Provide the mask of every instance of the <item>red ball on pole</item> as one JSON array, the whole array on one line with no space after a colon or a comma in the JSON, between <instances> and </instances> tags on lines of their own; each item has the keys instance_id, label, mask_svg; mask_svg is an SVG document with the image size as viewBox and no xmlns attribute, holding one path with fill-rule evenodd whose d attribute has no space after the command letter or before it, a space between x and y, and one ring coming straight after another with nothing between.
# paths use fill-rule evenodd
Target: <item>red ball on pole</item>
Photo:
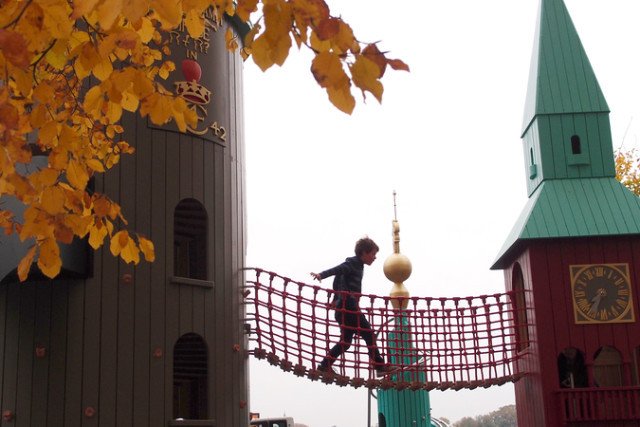
<instances>
[{"instance_id":1,"label":"red ball on pole","mask_svg":"<svg viewBox=\"0 0 640 427\"><path fill-rule=\"evenodd\" d=\"M194 60L190 59L186 59L182 61L181 67L183 75L187 81L199 82L202 74L202 70L200 65Z\"/></svg>"}]
</instances>

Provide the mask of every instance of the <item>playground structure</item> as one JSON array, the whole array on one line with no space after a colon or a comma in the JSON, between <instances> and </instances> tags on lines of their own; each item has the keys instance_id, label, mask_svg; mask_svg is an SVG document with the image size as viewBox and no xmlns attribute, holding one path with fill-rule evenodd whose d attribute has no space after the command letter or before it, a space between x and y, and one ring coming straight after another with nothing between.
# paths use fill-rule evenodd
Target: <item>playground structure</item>
<instances>
[{"instance_id":1,"label":"playground structure","mask_svg":"<svg viewBox=\"0 0 640 427\"><path fill-rule=\"evenodd\" d=\"M246 274L246 298L251 354L295 375L344 386L390 389L437 390L488 387L518 380L523 374L512 370L518 355L515 329L528 326L513 321L524 316L516 316L516 292L464 298L409 297L405 309L397 309L392 306L393 297L361 295L360 306L377 334L379 347L384 354L390 354L397 348L412 348L408 357L416 362L407 364L404 357L391 366L399 371L379 380L369 364L368 352L363 340L354 340L350 349L334 365L340 375L323 376L316 368L317 364L333 343L338 341L339 333L330 305L335 291L295 281L272 272L250 268ZM405 334L397 333L396 320L400 317L407 319ZM424 373L425 380L417 378Z\"/></svg>"},{"instance_id":2,"label":"playground structure","mask_svg":"<svg viewBox=\"0 0 640 427\"><path fill-rule=\"evenodd\" d=\"M336 364L337 376L320 375L316 364L339 334L329 307L333 292L260 269L245 269L244 166L241 59L227 52L222 35L230 22L208 22L206 44L173 34L174 61L197 60L205 70L203 82L186 75L172 82L179 96L188 96L201 119L199 128L180 133L172 126L158 127L130 115L124 117L125 136L139 153L91 185L114 196L131 218L130 227L148 235L156 244L156 262L132 268L101 250L92 255L82 240L63 248L63 273L53 281L34 275L19 284L14 269L28 245L4 236L0 248L0 361L2 425L57 425L244 426L248 420L248 355L263 359L289 373L339 386L400 391L461 390L515 382L519 426L640 426L640 328L637 317L640 276L640 201L616 181L608 116L609 109L562 0L542 0L523 129L523 154L529 200L492 268L504 270L505 293L460 298L362 295L359 303L376 331L379 345L397 371L378 379L368 364L368 353L358 340Z\"/></svg>"}]
</instances>

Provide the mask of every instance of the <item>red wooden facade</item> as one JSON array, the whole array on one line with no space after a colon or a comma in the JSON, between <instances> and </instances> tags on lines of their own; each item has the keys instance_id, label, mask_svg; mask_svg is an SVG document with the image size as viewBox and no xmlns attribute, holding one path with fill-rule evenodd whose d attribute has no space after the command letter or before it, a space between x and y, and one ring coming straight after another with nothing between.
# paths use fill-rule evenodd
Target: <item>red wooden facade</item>
<instances>
[{"instance_id":1,"label":"red wooden facade","mask_svg":"<svg viewBox=\"0 0 640 427\"><path fill-rule=\"evenodd\" d=\"M575 323L569 268L570 265L589 264L629 263L632 284L640 283L640 236L545 240L532 241L505 272L506 289L512 290L519 279L519 269L522 273L522 282L527 295L528 343L522 350L516 371L529 374L515 384L519 426L551 426L571 424L586 426L640 426L640 383L638 378L640 343L640 322L580 325ZM586 387L565 387L561 385L559 359L565 350L571 348L576 349L583 353L587 377ZM621 355L621 364L609 367L620 372L620 383L614 387L598 387L597 377L596 355L605 346L615 349ZM640 305L639 292L633 292L633 303L636 314Z\"/></svg>"}]
</instances>

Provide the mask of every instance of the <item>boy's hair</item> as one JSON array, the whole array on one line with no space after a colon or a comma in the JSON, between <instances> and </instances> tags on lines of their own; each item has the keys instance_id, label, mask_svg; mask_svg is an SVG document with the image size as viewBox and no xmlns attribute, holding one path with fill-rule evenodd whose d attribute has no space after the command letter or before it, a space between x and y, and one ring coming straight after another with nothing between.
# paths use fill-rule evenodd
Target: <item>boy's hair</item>
<instances>
[{"instance_id":1,"label":"boy's hair","mask_svg":"<svg viewBox=\"0 0 640 427\"><path fill-rule=\"evenodd\" d=\"M379 251L379 247L373 240L368 237L363 237L356 242L355 249L355 254L359 257L365 253L371 252L371 251L375 250L376 252Z\"/></svg>"}]
</instances>

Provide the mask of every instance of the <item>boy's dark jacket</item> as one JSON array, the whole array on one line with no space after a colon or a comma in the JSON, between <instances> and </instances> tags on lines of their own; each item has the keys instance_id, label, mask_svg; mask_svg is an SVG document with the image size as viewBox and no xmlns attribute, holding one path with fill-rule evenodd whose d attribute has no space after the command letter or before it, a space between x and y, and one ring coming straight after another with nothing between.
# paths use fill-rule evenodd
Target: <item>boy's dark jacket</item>
<instances>
[{"instance_id":1,"label":"boy's dark jacket","mask_svg":"<svg viewBox=\"0 0 640 427\"><path fill-rule=\"evenodd\" d=\"M334 296L333 305L351 310L357 309L357 304L362 288L362 281L364 269L364 263L356 256L347 258L343 263L320 273L321 279L328 277L335 276L333 283L333 288L336 293Z\"/></svg>"}]
</instances>

